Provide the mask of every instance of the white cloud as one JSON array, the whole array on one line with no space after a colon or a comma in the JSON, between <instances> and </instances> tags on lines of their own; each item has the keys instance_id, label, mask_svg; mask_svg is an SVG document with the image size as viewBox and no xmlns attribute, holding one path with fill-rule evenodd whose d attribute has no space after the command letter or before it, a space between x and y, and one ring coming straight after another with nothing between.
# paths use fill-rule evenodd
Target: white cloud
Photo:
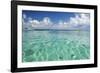
<instances>
[{"instance_id":1,"label":"white cloud","mask_svg":"<svg viewBox=\"0 0 100 73\"><path fill-rule=\"evenodd\" d=\"M90 22L90 20L89 15L85 14L80 14L80 21L81 23L79 24L89 24Z\"/></svg>"},{"instance_id":2,"label":"white cloud","mask_svg":"<svg viewBox=\"0 0 100 73\"><path fill-rule=\"evenodd\" d=\"M71 17L69 23L71 23L69 24L73 26L84 25L89 25L90 21L89 15L87 14L81 13L83 14L76 14L75 17Z\"/></svg>"},{"instance_id":3,"label":"white cloud","mask_svg":"<svg viewBox=\"0 0 100 73\"><path fill-rule=\"evenodd\" d=\"M68 19L66 22L61 20L59 20L58 25L54 25L53 28L56 29L72 29L76 27L77 26L82 25L82 28L84 26L88 26L90 22L90 19L88 14L87 14L81 13L83 14L75 14L75 17L70 17L68 22Z\"/></svg>"},{"instance_id":4,"label":"white cloud","mask_svg":"<svg viewBox=\"0 0 100 73\"><path fill-rule=\"evenodd\" d=\"M33 27L35 27L39 26L40 22L37 20L31 20L30 23L32 26Z\"/></svg>"},{"instance_id":5,"label":"white cloud","mask_svg":"<svg viewBox=\"0 0 100 73\"><path fill-rule=\"evenodd\" d=\"M48 17L44 17L42 21L41 22L42 24L47 25L51 25L52 23L51 19Z\"/></svg>"},{"instance_id":6,"label":"white cloud","mask_svg":"<svg viewBox=\"0 0 100 73\"><path fill-rule=\"evenodd\" d=\"M75 27L80 25L85 26L89 25L90 21L89 15L87 14L81 13L83 14L75 14L75 16L74 17L70 17L68 22L68 20L64 21L60 20L58 20L58 23L54 24L49 17L44 17L43 20L40 21L32 18L26 18L29 20L26 22L24 20L26 17L25 13L23 16L23 23L26 24L27 24L28 28L29 27L40 29L44 28L45 29L71 29ZM27 25L25 25L25 26L26 26Z\"/></svg>"},{"instance_id":7,"label":"white cloud","mask_svg":"<svg viewBox=\"0 0 100 73\"><path fill-rule=\"evenodd\" d=\"M44 17L43 20L40 21L36 19L30 17L26 18L28 17L24 14L23 15L23 20L22 18L23 26L24 24L26 29L26 27L29 28L28 26L30 26L34 28L46 28L51 27L53 23L49 17ZM28 21L25 21L26 20Z\"/></svg>"},{"instance_id":8,"label":"white cloud","mask_svg":"<svg viewBox=\"0 0 100 73\"><path fill-rule=\"evenodd\" d=\"M24 14L23 13L23 18L26 19L26 15Z\"/></svg>"},{"instance_id":9,"label":"white cloud","mask_svg":"<svg viewBox=\"0 0 100 73\"><path fill-rule=\"evenodd\" d=\"M28 19L28 23L34 28L49 28L52 24L52 22L50 18L48 17L44 17L43 20L40 21L35 19L29 18Z\"/></svg>"}]
</instances>

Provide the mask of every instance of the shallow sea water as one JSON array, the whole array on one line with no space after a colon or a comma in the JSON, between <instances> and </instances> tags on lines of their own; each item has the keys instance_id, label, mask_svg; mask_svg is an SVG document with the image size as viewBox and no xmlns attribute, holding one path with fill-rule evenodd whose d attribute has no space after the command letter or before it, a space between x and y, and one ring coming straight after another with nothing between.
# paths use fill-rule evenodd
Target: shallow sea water
<instances>
[{"instance_id":1,"label":"shallow sea water","mask_svg":"<svg viewBox=\"0 0 100 73\"><path fill-rule=\"evenodd\" d=\"M25 62L47 61L59 61L72 60L76 60L89 59L90 57L90 32L88 31L49 31L51 30L47 31L37 31L31 30L33 31L23 31L22 42L22 61Z\"/></svg>"}]
</instances>

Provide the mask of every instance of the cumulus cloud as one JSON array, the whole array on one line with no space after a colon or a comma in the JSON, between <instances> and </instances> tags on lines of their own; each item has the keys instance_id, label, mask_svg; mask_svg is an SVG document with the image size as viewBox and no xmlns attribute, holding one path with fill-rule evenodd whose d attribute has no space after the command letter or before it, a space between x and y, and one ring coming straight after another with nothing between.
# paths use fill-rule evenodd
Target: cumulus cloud
<instances>
[{"instance_id":1,"label":"cumulus cloud","mask_svg":"<svg viewBox=\"0 0 100 73\"><path fill-rule=\"evenodd\" d=\"M39 25L41 23L37 20L31 20L30 23L32 26L33 27L35 27Z\"/></svg>"},{"instance_id":2,"label":"cumulus cloud","mask_svg":"<svg viewBox=\"0 0 100 73\"><path fill-rule=\"evenodd\" d=\"M76 14L75 17L70 17L70 19L69 24L73 26L84 25L89 25L90 21L89 15L87 14L81 13L83 14Z\"/></svg>"},{"instance_id":3,"label":"cumulus cloud","mask_svg":"<svg viewBox=\"0 0 100 73\"><path fill-rule=\"evenodd\" d=\"M82 13L80 14L75 14L75 16L74 17L70 17L67 21L67 18L66 21L58 20L58 23L54 24L56 23L52 22L52 21L49 17L45 17L41 20L40 21L36 19L32 18L28 18L28 21L26 22L24 21L27 17L24 13L23 18L23 23L28 25L27 26L27 27L35 29L35 28L38 29L70 29L77 28L78 26L78 29L80 25L80 27L89 26L90 20L89 14ZM68 22L68 20L69 20L69 21Z\"/></svg>"},{"instance_id":4,"label":"cumulus cloud","mask_svg":"<svg viewBox=\"0 0 100 73\"><path fill-rule=\"evenodd\" d=\"M45 25L51 25L52 23L51 19L48 17L44 17L42 21L40 22L43 23Z\"/></svg>"},{"instance_id":5,"label":"cumulus cloud","mask_svg":"<svg viewBox=\"0 0 100 73\"><path fill-rule=\"evenodd\" d=\"M26 15L24 13L23 16L24 20L26 17Z\"/></svg>"},{"instance_id":6,"label":"cumulus cloud","mask_svg":"<svg viewBox=\"0 0 100 73\"><path fill-rule=\"evenodd\" d=\"M33 28L49 28L47 27L51 26L52 22L50 18L48 17L44 17L43 20L40 21L35 19L29 19L29 22Z\"/></svg>"}]
</instances>

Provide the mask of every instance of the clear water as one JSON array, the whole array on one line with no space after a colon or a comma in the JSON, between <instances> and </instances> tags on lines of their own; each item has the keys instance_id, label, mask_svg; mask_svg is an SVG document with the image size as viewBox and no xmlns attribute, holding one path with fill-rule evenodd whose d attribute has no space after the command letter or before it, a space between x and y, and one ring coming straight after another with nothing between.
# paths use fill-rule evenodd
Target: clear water
<instances>
[{"instance_id":1,"label":"clear water","mask_svg":"<svg viewBox=\"0 0 100 73\"><path fill-rule=\"evenodd\" d=\"M22 42L22 53L23 51L22 56L22 61L25 62L29 62L44 61L59 61L64 60L62 61L67 60L76 60L89 59L90 57L90 32L88 31L49 31L51 30L47 31L37 31L31 30L33 31L23 31Z\"/></svg>"}]
</instances>

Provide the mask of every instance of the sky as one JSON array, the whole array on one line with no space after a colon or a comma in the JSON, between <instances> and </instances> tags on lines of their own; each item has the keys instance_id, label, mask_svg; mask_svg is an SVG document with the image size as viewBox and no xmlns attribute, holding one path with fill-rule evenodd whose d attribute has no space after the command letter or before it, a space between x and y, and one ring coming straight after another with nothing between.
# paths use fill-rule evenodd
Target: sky
<instances>
[{"instance_id":1,"label":"sky","mask_svg":"<svg viewBox=\"0 0 100 73\"><path fill-rule=\"evenodd\" d=\"M68 12L58 12L44 11L37 11L23 10L22 13L23 27L23 28L36 29L63 29L65 30L69 29L73 30L78 29L89 29L90 27L90 14L88 13L82 13Z\"/></svg>"}]
</instances>

